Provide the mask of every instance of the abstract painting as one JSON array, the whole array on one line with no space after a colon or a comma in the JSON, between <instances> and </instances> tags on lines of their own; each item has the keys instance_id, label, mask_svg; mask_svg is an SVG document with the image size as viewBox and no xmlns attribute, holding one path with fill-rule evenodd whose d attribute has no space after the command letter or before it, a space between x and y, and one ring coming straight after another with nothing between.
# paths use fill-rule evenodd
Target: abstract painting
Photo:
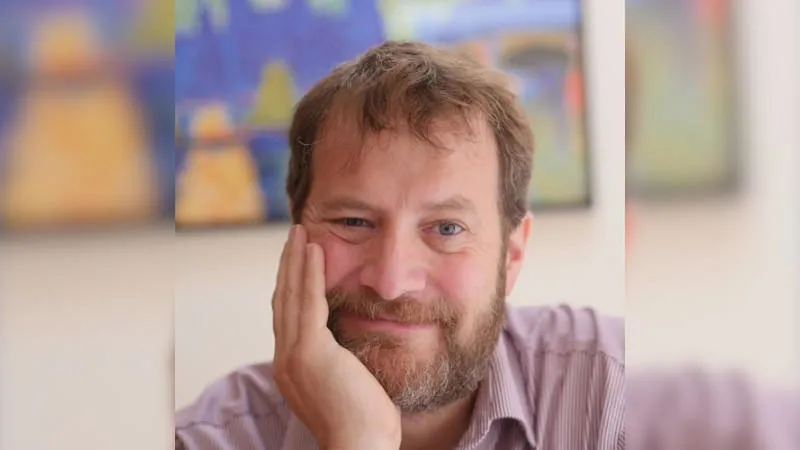
<instances>
[{"instance_id":1,"label":"abstract painting","mask_svg":"<svg viewBox=\"0 0 800 450\"><path fill-rule=\"evenodd\" d=\"M3 230L91 228L172 220L174 208L174 93L173 36L170 4L157 0L133 2L120 0L73 2L54 0L39 0L34 2L7 2L0 7L0 139L0 215Z\"/></svg>"},{"instance_id":2,"label":"abstract painting","mask_svg":"<svg viewBox=\"0 0 800 450\"><path fill-rule=\"evenodd\" d=\"M289 214L285 193L285 174L288 158L287 132L294 104L335 66L388 39L410 39L460 49L506 73L527 109L536 140L535 167L530 190L533 208L564 207L586 207L590 199L581 39L581 5L579 0L524 1L454 0L415 1L365 0L176 0L176 80L176 139L178 143L175 218L178 228L202 228L288 220Z\"/></svg>"},{"instance_id":3,"label":"abstract painting","mask_svg":"<svg viewBox=\"0 0 800 450\"><path fill-rule=\"evenodd\" d=\"M632 195L639 198L663 199L734 191L740 176L737 125L737 100L734 95L736 80L732 30L734 13L731 0L627 0L627 21L629 80L628 94L629 134L627 184Z\"/></svg>"}]
</instances>

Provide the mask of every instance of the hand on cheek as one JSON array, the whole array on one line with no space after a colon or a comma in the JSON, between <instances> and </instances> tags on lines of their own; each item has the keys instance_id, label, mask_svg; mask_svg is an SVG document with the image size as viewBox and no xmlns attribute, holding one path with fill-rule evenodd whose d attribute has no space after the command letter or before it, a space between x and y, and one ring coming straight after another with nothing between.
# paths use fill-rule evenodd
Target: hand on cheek
<instances>
[{"instance_id":1,"label":"hand on cheek","mask_svg":"<svg viewBox=\"0 0 800 450\"><path fill-rule=\"evenodd\" d=\"M309 243L305 227L298 225L292 227L291 235L283 250L276 287L272 300L275 343L274 367L276 384L294 413L314 434L322 448L362 449L399 448L400 438L400 413L380 384L363 364L350 352L339 345L327 327L328 307L325 295L325 282L324 257L322 247L316 243Z\"/></svg>"}]
</instances>

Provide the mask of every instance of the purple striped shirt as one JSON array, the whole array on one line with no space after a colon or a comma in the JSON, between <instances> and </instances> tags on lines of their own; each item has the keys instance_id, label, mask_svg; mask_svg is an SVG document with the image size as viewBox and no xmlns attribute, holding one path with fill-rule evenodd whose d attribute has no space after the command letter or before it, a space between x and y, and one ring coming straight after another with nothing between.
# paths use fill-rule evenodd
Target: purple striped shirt
<instances>
[{"instance_id":1,"label":"purple striped shirt","mask_svg":"<svg viewBox=\"0 0 800 450\"><path fill-rule=\"evenodd\" d=\"M624 322L620 319L601 316L592 310L560 307L509 308L508 320L492 358L489 371L479 390L469 426L457 449L467 449L611 450L624 448L625 393L624 388ZM271 363L244 367L210 386L195 403L176 414L176 449L195 450L246 450L268 449L301 450L318 448L313 435L289 410L273 380Z\"/></svg>"}]
</instances>

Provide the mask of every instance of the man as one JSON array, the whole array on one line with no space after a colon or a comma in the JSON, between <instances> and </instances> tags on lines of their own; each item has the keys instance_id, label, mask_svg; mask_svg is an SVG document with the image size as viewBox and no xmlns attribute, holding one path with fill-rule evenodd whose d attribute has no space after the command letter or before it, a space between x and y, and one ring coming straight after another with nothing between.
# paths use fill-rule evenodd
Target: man
<instances>
[{"instance_id":1,"label":"man","mask_svg":"<svg viewBox=\"0 0 800 450\"><path fill-rule=\"evenodd\" d=\"M294 224L283 252L276 287L272 300L276 349L273 363L244 368L210 387L195 404L176 415L176 448L192 449L562 449L624 449L624 330L621 320L603 318L589 310L558 308L507 308L505 300L520 273L532 224L527 198L534 141L526 117L500 76L464 58L420 44L388 42L335 69L298 103L290 133L291 157L287 186Z\"/></svg>"}]
</instances>

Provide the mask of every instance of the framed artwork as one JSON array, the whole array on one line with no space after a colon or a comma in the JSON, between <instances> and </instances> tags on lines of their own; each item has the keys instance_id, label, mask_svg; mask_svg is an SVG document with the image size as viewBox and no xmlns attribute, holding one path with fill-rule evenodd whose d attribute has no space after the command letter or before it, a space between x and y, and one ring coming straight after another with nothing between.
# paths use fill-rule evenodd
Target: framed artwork
<instances>
[{"instance_id":1,"label":"framed artwork","mask_svg":"<svg viewBox=\"0 0 800 450\"><path fill-rule=\"evenodd\" d=\"M527 109L536 137L535 169L531 188L532 208L585 207L590 201L581 38L581 4L579 0L520 1L458 0L411 1L369 0L176 0L175 77L177 160L175 222L180 230L289 220L289 212L284 190L289 150L286 136L294 104L335 66L388 39L409 39L458 48L507 73Z\"/></svg>"},{"instance_id":2,"label":"framed artwork","mask_svg":"<svg viewBox=\"0 0 800 450\"><path fill-rule=\"evenodd\" d=\"M507 74L528 115L535 139L534 165L529 193L533 210L586 207L591 203L589 155L582 39L582 4L580 0L532 0L514 1L501 0L399 1L381 2L388 38L416 40L458 49Z\"/></svg>"},{"instance_id":3,"label":"framed artwork","mask_svg":"<svg viewBox=\"0 0 800 450\"><path fill-rule=\"evenodd\" d=\"M628 100L629 128L627 185L631 196L643 199L663 199L733 192L737 188L740 175L737 117L738 100L735 95L736 73L733 44L733 9L731 0L627 0L628 64L629 73Z\"/></svg>"},{"instance_id":4,"label":"framed artwork","mask_svg":"<svg viewBox=\"0 0 800 450\"><path fill-rule=\"evenodd\" d=\"M61 2L57 0L42 0L38 2L11 2L0 7L0 27L3 42L0 46L0 215L3 231L98 228L172 220L174 208L174 94L173 36L170 4L158 0L130 1Z\"/></svg>"}]
</instances>

